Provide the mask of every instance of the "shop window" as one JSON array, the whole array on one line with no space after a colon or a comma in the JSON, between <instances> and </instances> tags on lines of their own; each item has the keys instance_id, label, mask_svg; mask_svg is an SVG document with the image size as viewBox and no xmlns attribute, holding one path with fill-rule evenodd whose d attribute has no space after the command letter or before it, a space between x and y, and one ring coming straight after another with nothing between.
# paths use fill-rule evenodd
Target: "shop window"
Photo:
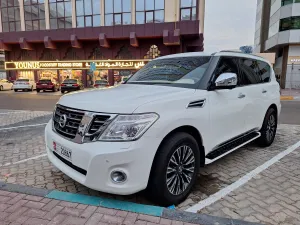
<instances>
[{"instance_id":1,"label":"shop window","mask_svg":"<svg viewBox=\"0 0 300 225\"><path fill-rule=\"evenodd\" d=\"M50 27L51 29L70 28L72 27L72 5L70 0L49 0L49 5L50 23Z\"/></svg>"},{"instance_id":2,"label":"shop window","mask_svg":"<svg viewBox=\"0 0 300 225\"><path fill-rule=\"evenodd\" d=\"M153 23L160 23L164 22L164 12L165 4L164 0L136 0L136 24Z\"/></svg>"},{"instance_id":3,"label":"shop window","mask_svg":"<svg viewBox=\"0 0 300 225\"><path fill-rule=\"evenodd\" d=\"M52 54L52 50L48 49L44 49L42 54L40 58L40 60L48 61L52 61L56 60L54 56Z\"/></svg>"},{"instance_id":4,"label":"shop window","mask_svg":"<svg viewBox=\"0 0 300 225\"><path fill-rule=\"evenodd\" d=\"M292 17L281 19L280 22L279 31L282 31L296 29L300 29L300 16L295 16L297 17Z\"/></svg>"},{"instance_id":5,"label":"shop window","mask_svg":"<svg viewBox=\"0 0 300 225\"><path fill-rule=\"evenodd\" d=\"M37 71L39 81L41 79L50 79L55 80L58 84L59 82L57 70L40 70L42 71Z\"/></svg>"},{"instance_id":6,"label":"shop window","mask_svg":"<svg viewBox=\"0 0 300 225\"><path fill-rule=\"evenodd\" d=\"M105 0L105 26L122 25L131 24L131 0Z\"/></svg>"},{"instance_id":7,"label":"shop window","mask_svg":"<svg viewBox=\"0 0 300 225\"><path fill-rule=\"evenodd\" d=\"M183 20L196 20L197 10L196 11L197 7L196 9L197 4L197 0L181 0L180 7L180 19Z\"/></svg>"},{"instance_id":8,"label":"shop window","mask_svg":"<svg viewBox=\"0 0 300 225\"><path fill-rule=\"evenodd\" d=\"M35 81L34 76L34 72L32 71L18 71L17 74L17 79L21 79L21 78L25 79L29 79Z\"/></svg>"},{"instance_id":9,"label":"shop window","mask_svg":"<svg viewBox=\"0 0 300 225\"><path fill-rule=\"evenodd\" d=\"M122 46L124 47L121 47L117 54L118 55L114 58L119 59L132 59L134 58L131 53L128 49L128 47L126 46Z\"/></svg>"},{"instance_id":10,"label":"shop window","mask_svg":"<svg viewBox=\"0 0 300 225\"><path fill-rule=\"evenodd\" d=\"M77 53L75 49L71 47L69 48L68 48L65 55L63 59L68 60L79 60L80 58L81 57L77 56Z\"/></svg>"},{"instance_id":11,"label":"shop window","mask_svg":"<svg viewBox=\"0 0 300 225\"><path fill-rule=\"evenodd\" d=\"M19 2L18 0L1 0L0 3L2 27L2 31L5 32L21 31L20 11L20 7Z\"/></svg>"},{"instance_id":12,"label":"shop window","mask_svg":"<svg viewBox=\"0 0 300 225\"><path fill-rule=\"evenodd\" d=\"M76 17L77 27L96 27L101 25L101 7L100 0L76 0Z\"/></svg>"},{"instance_id":13,"label":"shop window","mask_svg":"<svg viewBox=\"0 0 300 225\"><path fill-rule=\"evenodd\" d=\"M97 48L94 48L92 52L91 53L91 54L88 59L93 60L98 60L105 59L105 58L102 53L100 47L95 47Z\"/></svg>"},{"instance_id":14,"label":"shop window","mask_svg":"<svg viewBox=\"0 0 300 225\"><path fill-rule=\"evenodd\" d=\"M24 3L24 9L25 23L25 27L26 31L37 30L43 30L46 28L45 25L45 9L44 0L25 0Z\"/></svg>"},{"instance_id":15,"label":"shop window","mask_svg":"<svg viewBox=\"0 0 300 225\"><path fill-rule=\"evenodd\" d=\"M156 58L160 56L160 52L157 46L156 45L152 45L147 53L144 57L144 59L152 59Z\"/></svg>"}]
</instances>

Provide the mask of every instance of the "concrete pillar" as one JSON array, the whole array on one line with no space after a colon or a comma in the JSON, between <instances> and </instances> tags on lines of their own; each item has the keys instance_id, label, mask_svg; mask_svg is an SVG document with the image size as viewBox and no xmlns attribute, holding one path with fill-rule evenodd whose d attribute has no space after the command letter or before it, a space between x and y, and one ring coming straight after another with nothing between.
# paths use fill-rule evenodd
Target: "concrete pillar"
<instances>
[{"instance_id":1,"label":"concrete pillar","mask_svg":"<svg viewBox=\"0 0 300 225\"><path fill-rule=\"evenodd\" d=\"M21 27L21 31L25 31L25 21L24 6L24 0L19 0L20 8L20 15Z\"/></svg>"},{"instance_id":2,"label":"concrete pillar","mask_svg":"<svg viewBox=\"0 0 300 225\"><path fill-rule=\"evenodd\" d=\"M101 2L100 1L101 9L101 24L99 25L104 26L105 24L105 2L104 4L105 0L100 0Z\"/></svg>"},{"instance_id":3,"label":"concrete pillar","mask_svg":"<svg viewBox=\"0 0 300 225\"><path fill-rule=\"evenodd\" d=\"M76 28L76 0L71 0L72 10L72 28Z\"/></svg>"},{"instance_id":4,"label":"concrete pillar","mask_svg":"<svg viewBox=\"0 0 300 225\"><path fill-rule=\"evenodd\" d=\"M165 0L165 10L164 12L165 22L174 22L179 20L180 1L181 0Z\"/></svg>"},{"instance_id":5,"label":"concrete pillar","mask_svg":"<svg viewBox=\"0 0 300 225\"><path fill-rule=\"evenodd\" d=\"M45 10L45 23L46 29L50 29L50 20L49 5L49 0L45 0L44 6Z\"/></svg>"},{"instance_id":6,"label":"concrete pillar","mask_svg":"<svg viewBox=\"0 0 300 225\"><path fill-rule=\"evenodd\" d=\"M136 0L131 0L131 24L135 24L136 22Z\"/></svg>"},{"instance_id":7,"label":"concrete pillar","mask_svg":"<svg viewBox=\"0 0 300 225\"><path fill-rule=\"evenodd\" d=\"M200 22L199 27L200 25L199 30L200 33L204 33L204 27L205 11L205 0L198 0L198 19Z\"/></svg>"},{"instance_id":8,"label":"concrete pillar","mask_svg":"<svg viewBox=\"0 0 300 225\"><path fill-rule=\"evenodd\" d=\"M0 32L2 32L2 23L1 10L0 11Z\"/></svg>"}]
</instances>

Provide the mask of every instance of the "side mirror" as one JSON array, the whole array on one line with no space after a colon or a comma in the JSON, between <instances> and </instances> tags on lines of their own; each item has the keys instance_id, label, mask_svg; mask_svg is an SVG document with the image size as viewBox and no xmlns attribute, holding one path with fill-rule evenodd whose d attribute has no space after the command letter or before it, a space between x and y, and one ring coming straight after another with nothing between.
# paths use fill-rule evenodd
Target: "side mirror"
<instances>
[{"instance_id":1,"label":"side mirror","mask_svg":"<svg viewBox=\"0 0 300 225\"><path fill-rule=\"evenodd\" d=\"M237 86L237 75L234 73L223 73L217 78L215 82L215 86L214 89L231 89Z\"/></svg>"}]
</instances>

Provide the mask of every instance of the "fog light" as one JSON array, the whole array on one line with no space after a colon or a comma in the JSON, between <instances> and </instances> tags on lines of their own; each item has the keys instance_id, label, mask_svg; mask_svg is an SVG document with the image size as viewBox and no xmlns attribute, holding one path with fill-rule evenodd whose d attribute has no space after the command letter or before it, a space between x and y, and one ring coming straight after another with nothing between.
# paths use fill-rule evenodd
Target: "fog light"
<instances>
[{"instance_id":1,"label":"fog light","mask_svg":"<svg viewBox=\"0 0 300 225\"><path fill-rule=\"evenodd\" d=\"M113 171L111 174L111 178L113 182L118 183L122 183L126 181L127 177L125 173L121 171Z\"/></svg>"}]
</instances>

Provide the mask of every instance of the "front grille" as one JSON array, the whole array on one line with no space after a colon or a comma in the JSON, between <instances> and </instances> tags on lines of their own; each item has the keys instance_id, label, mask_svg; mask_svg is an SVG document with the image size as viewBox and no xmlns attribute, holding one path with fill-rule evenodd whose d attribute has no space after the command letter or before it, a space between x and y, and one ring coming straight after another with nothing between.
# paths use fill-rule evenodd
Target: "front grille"
<instances>
[{"instance_id":1,"label":"front grille","mask_svg":"<svg viewBox=\"0 0 300 225\"><path fill-rule=\"evenodd\" d=\"M91 141L98 137L99 133L102 133L100 132L99 132L101 128L110 117L111 116L105 115L95 115L88 130L89 137Z\"/></svg>"},{"instance_id":2,"label":"front grille","mask_svg":"<svg viewBox=\"0 0 300 225\"><path fill-rule=\"evenodd\" d=\"M78 128L84 115L84 112L81 112L64 107L57 105L53 118L54 123L54 127L57 133L58 133L61 135L70 139L74 139L78 130ZM59 123L60 118L62 115L66 115L67 119L66 124L64 127L61 127Z\"/></svg>"}]
</instances>

